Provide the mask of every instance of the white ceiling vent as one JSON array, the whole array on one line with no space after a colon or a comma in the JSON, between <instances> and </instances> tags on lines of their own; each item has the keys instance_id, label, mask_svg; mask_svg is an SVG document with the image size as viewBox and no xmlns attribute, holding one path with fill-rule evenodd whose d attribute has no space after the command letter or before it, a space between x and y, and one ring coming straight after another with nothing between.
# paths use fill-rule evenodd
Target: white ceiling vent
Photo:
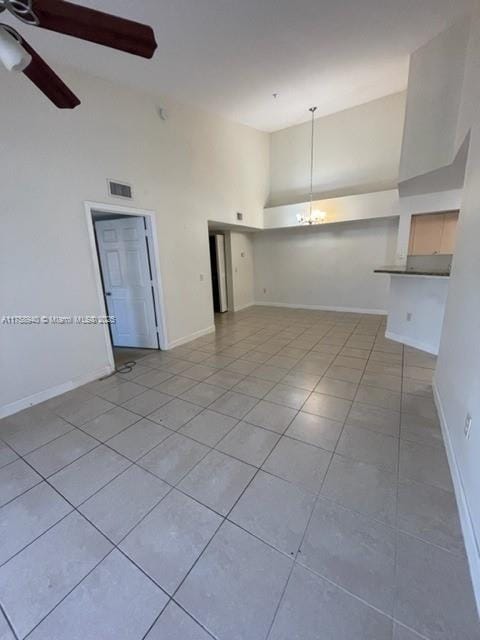
<instances>
[{"instance_id":1,"label":"white ceiling vent","mask_svg":"<svg viewBox=\"0 0 480 640\"><path fill-rule=\"evenodd\" d=\"M128 199L132 199L133 196L132 191L132 187L128 184L109 179L108 184L109 192L111 196L123 198Z\"/></svg>"}]
</instances>

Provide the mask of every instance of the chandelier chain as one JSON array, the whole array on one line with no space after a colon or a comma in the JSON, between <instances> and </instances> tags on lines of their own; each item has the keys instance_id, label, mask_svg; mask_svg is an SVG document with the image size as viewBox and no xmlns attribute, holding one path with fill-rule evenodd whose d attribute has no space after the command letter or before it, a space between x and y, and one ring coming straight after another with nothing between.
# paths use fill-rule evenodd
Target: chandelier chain
<instances>
[{"instance_id":1,"label":"chandelier chain","mask_svg":"<svg viewBox=\"0 0 480 640\"><path fill-rule=\"evenodd\" d=\"M314 211L313 206L313 178L314 164L315 156L314 158L315 135L315 112L317 111L317 107L316 106L309 108L311 115L311 135L310 158L310 188L309 209L308 214L299 213L295 215L297 220L300 224L306 224L310 225L324 223L327 215L324 211Z\"/></svg>"},{"instance_id":2,"label":"chandelier chain","mask_svg":"<svg viewBox=\"0 0 480 640\"><path fill-rule=\"evenodd\" d=\"M312 107L309 109L312 115L311 116L311 143L310 166L310 215L312 214L313 206L313 182L314 160L314 137L315 117L315 113L318 107Z\"/></svg>"}]
</instances>

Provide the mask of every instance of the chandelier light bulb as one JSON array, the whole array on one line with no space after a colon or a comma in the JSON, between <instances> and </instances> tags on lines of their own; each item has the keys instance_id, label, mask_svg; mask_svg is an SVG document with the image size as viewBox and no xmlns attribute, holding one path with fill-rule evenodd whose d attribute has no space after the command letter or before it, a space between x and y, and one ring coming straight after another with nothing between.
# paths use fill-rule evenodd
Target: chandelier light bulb
<instances>
[{"instance_id":1,"label":"chandelier light bulb","mask_svg":"<svg viewBox=\"0 0 480 640\"><path fill-rule=\"evenodd\" d=\"M321 223L325 222L326 218L327 215L325 211L316 210L312 210L312 218L314 219L315 223Z\"/></svg>"},{"instance_id":2,"label":"chandelier light bulb","mask_svg":"<svg viewBox=\"0 0 480 640\"><path fill-rule=\"evenodd\" d=\"M304 225L322 224L326 222L327 215L326 211L314 210L310 213L304 214L297 214L296 217L298 223Z\"/></svg>"}]
</instances>

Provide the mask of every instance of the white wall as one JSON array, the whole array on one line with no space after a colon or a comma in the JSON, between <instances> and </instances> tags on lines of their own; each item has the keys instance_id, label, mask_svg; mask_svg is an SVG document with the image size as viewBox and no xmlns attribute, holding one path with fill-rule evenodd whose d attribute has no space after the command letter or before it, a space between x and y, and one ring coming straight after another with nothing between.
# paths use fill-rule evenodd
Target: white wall
<instances>
[{"instance_id":1,"label":"white wall","mask_svg":"<svg viewBox=\"0 0 480 640\"><path fill-rule=\"evenodd\" d=\"M446 166L452 163L456 154L455 143L465 65L467 39L469 23L465 20L454 25L423 46L411 56L407 98L406 115L400 167L400 182Z\"/></svg>"},{"instance_id":2,"label":"white wall","mask_svg":"<svg viewBox=\"0 0 480 640\"><path fill-rule=\"evenodd\" d=\"M230 236L230 241L232 265L233 296L234 310L238 311L254 304L254 268L253 237L251 233L240 233L231 231Z\"/></svg>"},{"instance_id":3,"label":"white wall","mask_svg":"<svg viewBox=\"0 0 480 640\"><path fill-rule=\"evenodd\" d=\"M406 95L399 93L325 117L317 119L315 125L315 152L314 193L326 197L397 188ZM271 189L269 206L305 201L309 192L310 168L310 122L275 132L271 138Z\"/></svg>"},{"instance_id":4,"label":"white wall","mask_svg":"<svg viewBox=\"0 0 480 640\"><path fill-rule=\"evenodd\" d=\"M398 218L393 218L315 226L254 233L255 283L255 299L257 303L319 308L358 309L374 312L387 310L389 276L373 273L374 268L392 262L395 252Z\"/></svg>"},{"instance_id":5,"label":"white wall","mask_svg":"<svg viewBox=\"0 0 480 640\"><path fill-rule=\"evenodd\" d=\"M480 11L480 4L479 0L473 0L472 4L476 6L476 18L470 23L470 30L467 34L468 42L466 49L466 55L465 68L463 80L463 85L460 98L460 106L456 134L456 150L460 147L472 126L472 123L478 120L478 106L480 103L480 84L479 80L480 62L480 28L478 22L478 15Z\"/></svg>"},{"instance_id":6,"label":"white wall","mask_svg":"<svg viewBox=\"0 0 480 640\"><path fill-rule=\"evenodd\" d=\"M460 115L457 142L461 143L467 131L471 128L471 138L463 200L459 222L456 248L450 282L438 363L435 375L435 389L442 419L455 482L472 574L479 604L480 604L480 466L480 254L479 248L480 228L480 113L477 99L480 93L480 4L478 1L475 19L471 23L471 34L464 86L462 96L462 111ZM468 412L473 416L473 423L470 439L466 439L463 432L465 417Z\"/></svg>"},{"instance_id":7,"label":"white wall","mask_svg":"<svg viewBox=\"0 0 480 640\"><path fill-rule=\"evenodd\" d=\"M128 181L134 188L133 207L156 210L161 271L166 304L167 339L170 344L213 328L211 295L207 219L234 223L236 210L244 213L244 225L260 227L268 191L269 151L268 135L162 99L170 117L165 123L158 118L156 99L79 73L62 71L62 75L83 101L75 112L55 110L22 75L9 75L1 69L0 115L3 127L0 139L1 174L0 207L1 314L100 314L83 203L87 200L122 205L126 202L107 197L107 177ZM0 326L1 373L0 402L3 412L20 408L19 401L64 384L103 372L107 363L103 331L100 327Z\"/></svg>"},{"instance_id":8,"label":"white wall","mask_svg":"<svg viewBox=\"0 0 480 640\"><path fill-rule=\"evenodd\" d=\"M456 251L454 256L439 356L435 379L436 389L447 435L447 441L452 454L452 464L458 471L458 479L460 506L463 510L465 523L470 523L472 536L467 533L467 541L473 576L477 590L477 599L480 604L480 467L479 463L480 451L480 253L479 249L480 227L480 120L473 127L463 206L459 218ZM473 416L473 424L470 439L464 437L464 422L468 411Z\"/></svg>"},{"instance_id":9,"label":"white wall","mask_svg":"<svg viewBox=\"0 0 480 640\"><path fill-rule=\"evenodd\" d=\"M449 277L403 276L392 275L391 278L386 337L433 354L438 354L443 323L449 281ZM407 313L411 314L411 320L407 318Z\"/></svg>"},{"instance_id":10,"label":"white wall","mask_svg":"<svg viewBox=\"0 0 480 640\"><path fill-rule=\"evenodd\" d=\"M325 224L383 217L390 217L399 213L399 196L397 188L384 191L333 198L314 201L313 206L314 210L326 212ZM309 213L310 202L299 203L266 208L264 214L264 228L279 228L299 226L296 215Z\"/></svg>"}]
</instances>

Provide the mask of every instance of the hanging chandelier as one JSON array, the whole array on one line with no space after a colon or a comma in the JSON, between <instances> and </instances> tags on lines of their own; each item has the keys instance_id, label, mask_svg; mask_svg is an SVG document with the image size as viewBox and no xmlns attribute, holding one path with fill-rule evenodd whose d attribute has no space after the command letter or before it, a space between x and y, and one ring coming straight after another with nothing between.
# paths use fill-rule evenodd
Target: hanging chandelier
<instances>
[{"instance_id":1,"label":"hanging chandelier","mask_svg":"<svg viewBox=\"0 0 480 640\"><path fill-rule=\"evenodd\" d=\"M314 118L317 107L311 107L309 110L311 114L311 142L310 165L310 195L309 208L307 212L299 214L296 217L299 224L306 225L311 225L324 223L326 220L326 212L317 210L313 208L313 180L314 158L314 136L315 118Z\"/></svg>"}]
</instances>

